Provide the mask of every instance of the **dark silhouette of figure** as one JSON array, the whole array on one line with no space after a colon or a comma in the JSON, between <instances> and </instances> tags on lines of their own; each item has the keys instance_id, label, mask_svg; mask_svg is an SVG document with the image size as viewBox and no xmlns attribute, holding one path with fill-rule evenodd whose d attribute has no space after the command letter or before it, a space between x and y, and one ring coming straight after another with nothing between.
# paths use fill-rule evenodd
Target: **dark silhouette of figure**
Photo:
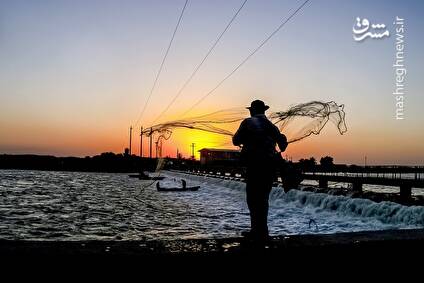
<instances>
[{"instance_id":1,"label":"dark silhouette of figure","mask_svg":"<svg viewBox=\"0 0 424 283\"><path fill-rule=\"evenodd\" d=\"M246 188L247 204L250 212L251 224L251 229L248 236L255 240L266 240L268 237L268 229L267 222L269 202L269 196L275 176L277 162L282 159L281 153L276 151L276 143L282 152L287 148L287 139L272 122L267 119L264 112L270 107L260 100L254 100L248 108L251 116L243 120L239 128L233 137L233 144L237 146L242 146L241 155L242 163L247 167L246 182Z\"/></svg>"}]
</instances>

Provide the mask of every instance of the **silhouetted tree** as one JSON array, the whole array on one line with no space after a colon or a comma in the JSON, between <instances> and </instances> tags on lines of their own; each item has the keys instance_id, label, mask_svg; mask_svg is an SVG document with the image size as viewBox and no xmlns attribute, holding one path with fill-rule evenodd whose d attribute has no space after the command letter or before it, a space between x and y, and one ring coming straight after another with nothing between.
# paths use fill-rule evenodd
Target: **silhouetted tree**
<instances>
[{"instance_id":1,"label":"silhouetted tree","mask_svg":"<svg viewBox=\"0 0 424 283\"><path fill-rule=\"evenodd\" d=\"M320 163L322 167L329 168L333 167L334 163L332 162L334 161L333 157L329 156L325 156L320 159Z\"/></svg>"},{"instance_id":2,"label":"silhouetted tree","mask_svg":"<svg viewBox=\"0 0 424 283\"><path fill-rule=\"evenodd\" d=\"M313 168L316 164L316 159L313 157L312 157L308 159L303 159L303 158L298 161L300 168L304 169L309 169Z\"/></svg>"},{"instance_id":3,"label":"silhouetted tree","mask_svg":"<svg viewBox=\"0 0 424 283\"><path fill-rule=\"evenodd\" d=\"M103 152L105 153L101 153L100 156L101 158L106 159L113 159L117 157L117 155L115 153L111 152Z\"/></svg>"}]
</instances>

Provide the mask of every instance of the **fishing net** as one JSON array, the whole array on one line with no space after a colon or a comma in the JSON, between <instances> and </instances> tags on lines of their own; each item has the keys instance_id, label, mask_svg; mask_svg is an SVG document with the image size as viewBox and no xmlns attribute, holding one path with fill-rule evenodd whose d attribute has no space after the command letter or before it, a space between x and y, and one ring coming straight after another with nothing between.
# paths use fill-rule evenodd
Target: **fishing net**
<instances>
[{"instance_id":1,"label":"fishing net","mask_svg":"<svg viewBox=\"0 0 424 283\"><path fill-rule=\"evenodd\" d=\"M270 114L268 118L279 127L280 131L287 136L289 143L297 142L311 135L319 135L328 122L332 123L337 129L340 134L344 134L347 130L345 119L344 104L339 105L333 101L329 102L312 101L307 103L298 104L291 107L286 111L276 112Z\"/></svg>"},{"instance_id":2,"label":"fishing net","mask_svg":"<svg viewBox=\"0 0 424 283\"><path fill-rule=\"evenodd\" d=\"M318 135L329 122L334 125L340 134L344 134L347 130L345 119L344 105L339 105L333 101L328 102L314 101L304 103L291 106L287 111L279 111L270 113L268 117L280 130L287 138L289 143L297 142L306 138L312 135ZM159 157L162 156L162 149L163 141L169 139L174 131L178 129L188 129L208 132L224 136L221 146L231 145L231 138L242 120L248 117L248 111L243 108L233 108L214 112L200 116L184 119L170 121L154 125L144 130L142 133L148 136L154 135L156 140L156 145Z\"/></svg>"}]
</instances>

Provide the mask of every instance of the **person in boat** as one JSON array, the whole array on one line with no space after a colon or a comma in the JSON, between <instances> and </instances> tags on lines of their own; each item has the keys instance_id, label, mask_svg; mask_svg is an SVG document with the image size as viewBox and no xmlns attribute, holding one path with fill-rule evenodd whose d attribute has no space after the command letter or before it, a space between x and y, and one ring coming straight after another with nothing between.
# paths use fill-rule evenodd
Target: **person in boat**
<instances>
[{"instance_id":1,"label":"person in boat","mask_svg":"<svg viewBox=\"0 0 424 283\"><path fill-rule=\"evenodd\" d=\"M157 190L160 191L197 191L200 187L201 186L197 186L187 187L187 184L185 180L181 178L182 186L181 188L175 187L168 188L162 187L160 187L160 183L158 181L156 184Z\"/></svg>"},{"instance_id":2,"label":"person in boat","mask_svg":"<svg viewBox=\"0 0 424 283\"><path fill-rule=\"evenodd\" d=\"M139 174L140 178L143 179L147 179L145 180L149 179L149 177L142 169Z\"/></svg>"},{"instance_id":3,"label":"person in boat","mask_svg":"<svg viewBox=\"0 0 424 283\"><path fill-rule=\"evenodd\" d=\"M241 123L239 128L233 137L233 145L242 147L241 154L242 163L247 167L246 178L246 199L250 214L251 224L251 230L246 234L256 240L266 240L269 236L267 223L269 203L269 196L275 176L277 162L282 159L281 154L286 148L288 144L286 138L272 122L267 119L264 112L270 107L260 100L254 100L249 108L251 117L245 119ZM277 152L276 147L277 143L281 152Z\"/></svg>"}]
</instances>

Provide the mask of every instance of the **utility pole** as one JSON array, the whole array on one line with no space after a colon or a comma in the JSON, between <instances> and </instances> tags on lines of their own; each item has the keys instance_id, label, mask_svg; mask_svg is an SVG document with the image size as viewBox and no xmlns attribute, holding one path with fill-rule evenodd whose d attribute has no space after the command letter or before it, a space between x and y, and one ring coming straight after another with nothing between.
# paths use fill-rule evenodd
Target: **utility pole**
<instances>
[{"instance_id":1,"label":"utility pole","mask_svg":"<svg viewBox=\"0 0 424 283\"><path fill-rule=\"evenodd\" d=\"M143 143L143 128L141 125L140 134L140 157L143 157L142 147Z\"/></svg>"},{"instance_id":2,"label":"utility pole","mask_svg":"<svg viewBox=\"0 0 424 283\"><path fill-rule=\"evenodd\" d=\"M155 142L156 154L156 158L158 158L158 141Z\"/></svg>"},{"instance_id":3,"label":"utility pole","mask_svg":"<svg viewBox=\"0 0 424 283\"><path fill-rule=\"evenodd\" d=\"M194 153L195 143L193 143L191 144L192 152L192 158L194 161L195 158Z\"/></svg>"},{"instance_id":4,"label":"utility pole","mask_svg":"<svg viewBox=\"0 0 424 283\"><path fill-rule=\"evenodd\" d=\"M131 152L132 147L132 126L130 126L130 130L129 143L129 154L131 157L132 151Z\"/></svg>"},{"instance_id":5,"label":"utility pole","mask_svg":"<svg viewBox=\"0 0 424 283\"><path fill-rule=\"evenodd\" d=\"M367 165L367 156L365 155L364 160L364 164L366 168Z\"/></svg>"},{"instance_id":6,"label":"utility pole","mask_svg":"<svg viewBox=\"0 0 424 283\"><path fill-rule=\"evenodd\" d=\"M176 154L176 159L180 158L179 157L179 151L177 147Z\"/></svg>"},{"instance_id":7,"label":"utility pole","mask_svg":"<svg viewBox=\"0 0 424 283\"><path fill-rule=\"evenodd\" d=\"M150 140L150 148L149 157L152 158L152 141L153 133L151 128L150 134L150 138L149 136Z\"/></svg>"}]
</instances>

